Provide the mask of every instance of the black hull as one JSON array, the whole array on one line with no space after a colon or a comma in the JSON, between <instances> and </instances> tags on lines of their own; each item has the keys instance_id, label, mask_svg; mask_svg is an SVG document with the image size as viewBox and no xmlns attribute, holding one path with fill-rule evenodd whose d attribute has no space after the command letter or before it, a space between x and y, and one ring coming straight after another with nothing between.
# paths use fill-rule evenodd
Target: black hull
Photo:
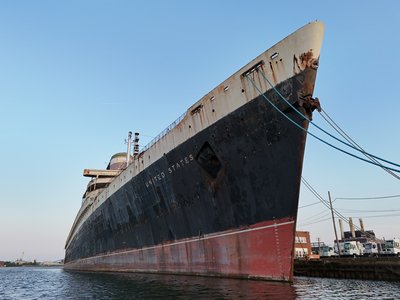
<instances>
[{"instance_id":1,"label":"black hull","mask_svg":"<svg viewBox=\"0 0 400 300\"><path fill-rule=\"evenodd\" d=\"M283 219L296 221L302 167L306 136L304 131L296 127L269 104L263 97L259 96L202 131L168 153L140 173L107 199L85 222L67 247L65 261L67 265L82 259L132 249L140 249L179 240L192 238L249 226L263 222ZM306 70L280 84L277 88L299 109L310 116L311 110L299 106L299 96L310 83L312 92L316 71L312 69ZM271 90L264 95L273 100L286 115L304 128L308 128L308 121L301 117L278 97L275 91Z\"/></svg>"}]
</instances>

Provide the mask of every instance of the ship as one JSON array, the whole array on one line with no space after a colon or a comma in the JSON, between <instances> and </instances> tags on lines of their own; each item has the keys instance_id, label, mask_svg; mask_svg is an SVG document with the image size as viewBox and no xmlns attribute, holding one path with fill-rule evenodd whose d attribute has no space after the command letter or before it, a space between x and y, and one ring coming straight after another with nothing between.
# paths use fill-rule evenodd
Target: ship
<instances>
[{"instance_id":1,"label":"ship","mask_svg":"<svg viewBox=\"0 0 400 300\"><path fill-rule=\"evenodd\" d=\"M294 243L302 169L308 126L314 110L320 108L319 101L313 95L324 30L323 23L316 21L307 24L285 38L255 58L204 96L148 144L139 150L139 133L129 134L127 151L113 155L106 169L85 169L83 175L90 178L82 203L66 241L64 269L77 271L134 272L207 276L285 281L293 281ZM134 152L129 151L133 142Z\"/></svg>"}]
</instances>

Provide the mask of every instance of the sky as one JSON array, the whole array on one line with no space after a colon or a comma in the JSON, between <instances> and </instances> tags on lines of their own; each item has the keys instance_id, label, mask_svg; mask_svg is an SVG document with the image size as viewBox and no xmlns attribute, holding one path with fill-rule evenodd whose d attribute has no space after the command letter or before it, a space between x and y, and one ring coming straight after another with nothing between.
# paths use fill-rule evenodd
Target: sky
<instances>
[{"instance_id":1,"label":"sky","mask_svg":"<svg viewBox=\"0 0 400 300\"><path fill-rule=\"evenodd\" d=\"M114 153L126 151L124 140L129 130L139 132L141 147L146 144L204 95L260 53L308 22L319 20L325 23L325 32L314 96L319 97L323 110L366 151L400 164L399 114L400 102L398 76L400 65L399 51L400 43L400 1L294 1L220 0L186 1L182 0L116 1L103 0L69 1L36 1L2 0L0 4L0 156L2 160L0 178L0 260L56 260L64 257L64 243L80 206L87 179L81 175L84 168L105 168ZM355 224L362 216L366 228L387 239L400 236L400 197L363 200L346 200L337 198L383 197L400 194L400 181L379 168L348 156L330 148L309 136L304 157L303 176L325 200L331 192L334 208L347 217L353 217ZM313 242L318 238L331 245L334 238L329 210L302 184L300 197L298 229L309 231ZM314 124L330 129L318 112L314 114ZM310 127L310 131L325 138L321 133Z\"/></svg>"}]
</instances>

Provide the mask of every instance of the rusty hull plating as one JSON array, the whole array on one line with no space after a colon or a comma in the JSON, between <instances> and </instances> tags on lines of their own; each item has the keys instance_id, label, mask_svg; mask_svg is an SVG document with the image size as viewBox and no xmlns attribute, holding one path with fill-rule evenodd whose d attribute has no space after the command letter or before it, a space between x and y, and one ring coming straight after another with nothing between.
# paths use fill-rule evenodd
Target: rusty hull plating
<instances>
[{"instance_id":1,"label":"rusty hull plating","mask_svg":"<svg viewBox=\"0 0 400 300\"><path fill-rule=\"evenodd\" d=\"M306 116L311 117L313 109L319 108L319 102L312 98L324 25L317 22L307 25L269 49L233 75L195 104L141 153L135 157L133 162L91 201L85 201L74 223L66 243L65 270L149 272L264 279L290 281L293 275L293 250L301 175L306 137L306 133L295 126L273 108L243 75L250 76L267 97L292 120L304 128L308 128L308 121L296 113L260 76L262 71L286 99Z\"/></svg>"}]
</instances>

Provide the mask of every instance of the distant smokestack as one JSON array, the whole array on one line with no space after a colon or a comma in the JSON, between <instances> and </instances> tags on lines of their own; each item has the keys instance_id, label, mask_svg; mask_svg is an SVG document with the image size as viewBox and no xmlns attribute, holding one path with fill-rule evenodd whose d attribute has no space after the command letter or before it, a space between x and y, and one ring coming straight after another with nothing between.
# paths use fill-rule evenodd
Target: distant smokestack
<instances>
[{"instance_id":1,"label":"distant smokestack","mask_svg":"<svg viewBox=\"0 0 400 300\"><path fill-rule=\"evenodd\" d=\"M352 237L353 238L355 238L355 232L353 222L351 217L349 217L349 224Z\"/></svg>"},{"instance_id":2,"label":"distant smokestack","mask_svg":"<svg viewBox=\"0 0 400 300\"><path fill-rule=\"evenodd\" d=\"M365 232L363 221L361 218L359 219L360 227L362 232Z\"/></svg>"},{"instance_id":3,"label":"distant smokestack","mask_svg":"<svg viewBox=\"0 0 400 300\"><path fill-rule=\"evenodd\" d=\"M339 219L339 224L341 236L341 240L343 240L344 239L344 235L343 224L341 219Z\"/></svg>"},{"instance_id":4,"label":"distant smokestack","mask_svg":"<svg viewBox=\"0 0 400 300\"><path fill-rule=\"evenodd\" d=\"M137 132L135 132L134 145L134 155L137 155L139 152L139 133Z\"/></svg>"}]
</instances>

